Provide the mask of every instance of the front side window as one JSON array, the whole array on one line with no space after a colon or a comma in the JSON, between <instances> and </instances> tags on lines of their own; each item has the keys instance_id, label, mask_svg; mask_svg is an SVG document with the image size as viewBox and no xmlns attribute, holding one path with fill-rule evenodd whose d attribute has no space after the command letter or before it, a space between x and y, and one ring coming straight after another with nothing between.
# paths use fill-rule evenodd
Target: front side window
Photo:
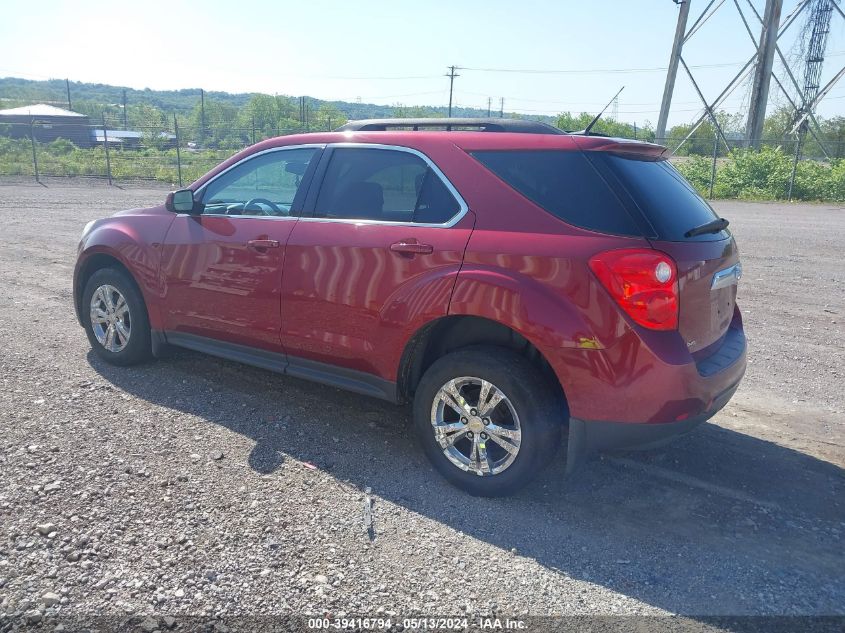
<instances>
[{"instance_id":1,"label":"front side window","mask_svg":"<svg viewBox=\"0 0 845 633\"><path fill-rule=\"evenodd\" d=\"M289 216L293 203L302 181L304 174L316 152L316 148L298 148L272 151L248 160L213 180L206 188L202 198L204 206L203 214L220 214L242 216Z\"/></svg>"},{"instance_id":2,"label":"front side window","mask_svg":"<svg viewBox=\"0 0 845 633\"><path fill-rule=\"evenodd\" d=\"M315 207L315 216L326 218L443 224L458 213L460 206L438 175L419 157L409 152L372 148L339 148L334 151L327 169Z\"/></svg>"}]
</instances>

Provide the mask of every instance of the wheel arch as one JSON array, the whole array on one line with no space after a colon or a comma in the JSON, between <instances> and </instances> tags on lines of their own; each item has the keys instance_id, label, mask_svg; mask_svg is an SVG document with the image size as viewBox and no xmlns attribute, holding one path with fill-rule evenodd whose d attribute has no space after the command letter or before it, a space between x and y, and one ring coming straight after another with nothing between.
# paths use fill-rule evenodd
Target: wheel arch
<instances>
[{"instance_id":1,"label":"wheel arch","mask_svg":"<svg viewBox=\"0 0 845 633\"><path fill-rule=\"evenodd\" d=\"M561 419L568 420L568 410L566 396L558 378L551 365L539 349L530 341L512 327L488 318L466 315L449 315L430 321L416 331L407 342L403 351L397 376L397 395L402 402L411 400L423 374L438 358L456 350L479 345L502 347L515 351L526 358L539 369L555 393L564 414Z\"/></svg>"},{"instance_id":2,"label":"wheel arch","mask_svg":"<svg viewBox=\"0 0 845 633\"><path fill-rule=\"evenodd\" d=\"M123 261L113 253L102 251L91 253L81 261L77 269L74 281L74 302L76 315L80 325L84 325L84 317L82 303L82 297L86 285L93 274L104 268L113 268L125 273L132 281L143 298L144 294L137 280Z\"/></svg>"}]
</instances>

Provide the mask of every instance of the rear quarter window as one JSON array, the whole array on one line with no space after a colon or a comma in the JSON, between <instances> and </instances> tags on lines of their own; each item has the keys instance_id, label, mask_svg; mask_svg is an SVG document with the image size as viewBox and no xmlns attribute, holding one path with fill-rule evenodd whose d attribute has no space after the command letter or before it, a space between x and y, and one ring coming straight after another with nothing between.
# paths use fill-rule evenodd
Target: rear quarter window
<instances>
[{"instance_id":1,"label":"rear quarter window","mask_svg":"<svg viewBox=\"0 0 845 633\"><path fill-rule=\"evenodd\" d=\"M724 239L729 235L724 231L687 238L684 234L691 229L715 220L718 216L708 204L667 160L653 161L639 160L611 154L595 152L594 160L603 161L616 176L634 200L641 212L655 229L658 239L669 241L711 241Z\"/></svg>"},{"instance_id":2,"label":"rear quarter window","mask_svg":"<svg viewBox=\"0 0 845 633\"><path fill-rule=\"evenodd\" d=\"M578 227L603 233L641 237L643 233L614 192L604 179L581 151L532 150L498 151L471 151L472 156L514 189L559 219Z\"/></svg>"}]
</instances>

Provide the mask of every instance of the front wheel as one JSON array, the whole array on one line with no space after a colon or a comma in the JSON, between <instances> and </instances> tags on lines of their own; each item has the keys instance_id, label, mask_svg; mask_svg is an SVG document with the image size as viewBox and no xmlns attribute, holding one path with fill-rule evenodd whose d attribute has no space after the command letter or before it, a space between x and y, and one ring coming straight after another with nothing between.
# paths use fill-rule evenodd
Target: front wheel
<instances>
[{"instance_id":1,"label":"front wheel","mask_svg":"<svg viewBox=\"0 0 845 633\"><path fill-rule=\"evenodd\" d=\"M531 481L547 464L559 446L563 412L557 410L554 394L539 371L522 356L503 348L470 348L451 353L438 360L425 372L414 397L414 423L417 434L429 459L438 471L455 486L477 496L503 496L513 493Z\"/></svg>"},{"instance_id":2,"label":"front wheel","mask_svg":"<svg viewBox=\"0 0 845 633\"><path fill-rule=\"evenodd\" d=\"M93 349L98 356L111 364L120 365L132 365L148 360L151 355L150 328L146 308L141 293L132 279L123 271L111 268L105 268L96 271L88 281L83 292L82 303L86 333Z\"/></svg>"}]
</instances>

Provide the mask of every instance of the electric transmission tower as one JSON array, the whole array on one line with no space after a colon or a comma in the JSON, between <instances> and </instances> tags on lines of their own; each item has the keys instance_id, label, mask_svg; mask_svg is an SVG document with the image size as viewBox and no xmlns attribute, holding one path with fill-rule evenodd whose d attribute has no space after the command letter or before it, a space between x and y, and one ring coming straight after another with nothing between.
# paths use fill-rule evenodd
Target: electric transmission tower
<instances>
[{"instance_id":1,"label":"electric transmission tower","mask_svg":"<svg viewBox=\"0 0 845 633\"><path fill-rule=\"evenodd\" d=\"M806 44L806 49L804 57L803 82L803 88L800 94L800 107L795 109L789 132L793 133L798 132L803 139L808 127L807 122L808 116L812 114L821 86L820 82L833 10L833 0L811 0L809 4L809 17L806 24L803 38Z\"/></svg>"},{"instance_id":2,"label":"electric transmission tower","mask_svg":"<svg viewBox=\"0 0 845 633\"><path fill-rule=\"evenodd\" d=\"M819 85L832 14L836 12L844 19L845 14L839 5L839 0L799 0L791 12L781 20L782 0L766 0L762 16L751 0L745 0L746 10L739 0L734 0L733 4L755 49L754 54L714 100L705 97L682 55L684 45L713 15L724 4L726 0L710 0L688 30L687 23L692 0L673 0L680 8L656 133L657 142L666 141L666 129L678 67L683 68L704 106L704 112L693 124L688 134L674 150L679 149L707 119L711 121L721 142L730 149L727 139L716 118L716 109L753 73L751 96L745 138L746 146L759 147L762 135L771 82L775 83L794 110L792 125L786 134L793 135L800 130L811 133L825 154L829 156L821 139L821 131L814 115L815 107L845 73L845 66L824 86ZM799 82L777 42L805 11L809 16L802 37L805 47L803 85ZM781 63L791 86L789 90L772 70L776 57ZM749 17L754 17L759 25L759 37L749 23ZM797 102L791 95L798 94Z\"/></svg>"}]
</instances>

